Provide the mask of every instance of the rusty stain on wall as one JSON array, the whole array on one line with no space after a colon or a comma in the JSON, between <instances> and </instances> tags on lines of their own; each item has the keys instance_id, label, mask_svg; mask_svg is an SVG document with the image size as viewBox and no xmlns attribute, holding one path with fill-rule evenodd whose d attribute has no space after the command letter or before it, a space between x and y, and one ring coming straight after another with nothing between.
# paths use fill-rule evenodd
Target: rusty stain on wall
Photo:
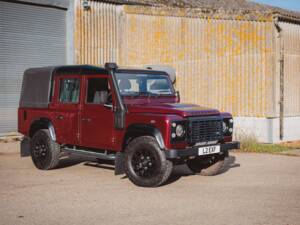
<instances>
[{"instance_id":1,"label":"rusty stain on wall","mask_svg":"<svg viewBox=\"0 0 300 225\"><path fill-rule=\"evenodd\" d=\"M183 101L205 105L227 111L240 116L273 116L271 96L273 91L273 74L272 69L274 53L274 42L272 32L273 26L271 22L224 20L179 17L126 14L125 19L126 25L129 29L123 41L121 62L125 65L137 66L156 63L166 64L174 66L178 73L176 87L182 94Z\"/></svg>"}]
</instances>

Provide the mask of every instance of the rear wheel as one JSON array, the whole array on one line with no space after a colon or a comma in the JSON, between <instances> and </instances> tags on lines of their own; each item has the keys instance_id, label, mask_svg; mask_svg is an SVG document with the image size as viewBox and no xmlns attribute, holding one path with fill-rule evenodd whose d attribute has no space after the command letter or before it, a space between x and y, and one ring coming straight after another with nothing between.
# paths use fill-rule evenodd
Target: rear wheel
<instances>
[{"instance_id":1,"label":"rear wheel","mask_svg":"<svg viewBox=\"0 0 300 225\"><path fill-rule=\"evenodd\" d=\"M125 171L129 179L135 184L139 186L146 187L157 187L166 182L170 175L172 171L173 166L171 162L166 159L165 155L158 145L156 141L153 137L149 136L143 136L135 139L129 143L125 150Z\"/></svg>"},{"instance_id":2,"label":"rear wheel","mask_svg":"<svg viewBox=\"0 0 300 225\"><path fill-rule=\"evenodd\" d=\"M52 140L49 130L45 129L41 129L36 132L31 140L31 154L32 160L34 164L38 169L45 170L53 169L54 168L58 165L60 152L60 148L59 144L58 144Z\"/></svg>"},{"instance_id":3,"label":"rear wheel","mask_svg":"<svg viewBox=\"0 0 300 225\"><path fill-rule=\"evenodd\" d=\"M187 165L191 171L195 173L195 174L199 174L205 176L211 176L219 174L223 169L225 159L225 155L211 155L209 156L204 156L193 159L187 161Z\"/></svg>"}]
</instances>

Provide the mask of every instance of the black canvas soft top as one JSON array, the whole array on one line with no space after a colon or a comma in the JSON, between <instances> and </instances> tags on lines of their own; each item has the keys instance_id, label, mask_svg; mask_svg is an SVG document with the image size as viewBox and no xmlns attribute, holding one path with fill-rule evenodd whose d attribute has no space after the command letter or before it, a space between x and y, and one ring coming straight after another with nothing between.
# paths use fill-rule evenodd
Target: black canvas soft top
<instances>
[{"instance_id":1,"label":"black canvas soft top","mask_svg":"<svg viewBox=\"0 0 300 225\"><path fill-rule=\"evenodd\" d=\"M53 77L56 75L65 75L69 74L84 75L109 74L109 71L104 68L90 65L69 65L65 66L56 66L33 68L27 69L24 73L19 106L19 107L28 108L47 108L50 101L51 90ZM164 71L148 69L141 69L119 68L115 71L121 73L129 72L140 73L163 74L168 74Z\"/></svg>"},{"instance_id":2,"label":"black canvas soft top","mask_svg":"<svg viewBox=\"0 0 300 225\"><path fill-rule=\"evenodd\" d=\"M86 65L73 65L71 66L59 66L47 67L33 68L27 69L24 73L20 99L19 106L22 107L43 108L47 108L50 100L51 89L53 77L58 74L75 74L79 75L106 74L109 72L103 68L94 66Z\"/></svg>"}]
</instances>

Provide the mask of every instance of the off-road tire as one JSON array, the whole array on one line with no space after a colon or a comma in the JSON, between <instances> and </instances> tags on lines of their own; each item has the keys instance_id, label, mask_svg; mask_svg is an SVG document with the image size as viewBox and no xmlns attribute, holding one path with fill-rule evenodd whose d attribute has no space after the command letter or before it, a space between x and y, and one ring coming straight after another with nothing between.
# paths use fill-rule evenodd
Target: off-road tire
<instances>
[{"instance_id":1,"label":"off-road tire","mask_svg":"<svg viewBox=\"0 0 300 225\"><path fill-rule=\"evenodd\" d=\"M142 136L136 138L129 143L125 150L125 172L127 176L135 185L143 187L157 187L161 185L167 181L172 171L173 165L170 161L166 159L164 152L160 149L157 142L153 137L149 136ZM148 160L148 156L150 158L149 161L144 161L141 167L141 157L144 157L145 155ZM146 170L143 168L148 167L147 163L151 163L148 169Z\"/></svg>"},{"instance_id":2,"label":"off-road tire","mask_svg":"<svg viewBox=\"0 0 300 225\"><path fill-rule=\"evenodd\" d=\"M54 168L58 165L59 161L60 152L60 148L59 144L58 144L52 140L49 130L45 129L41 129L36 132L31 140L31 154L32 160L34 164L38 169L45 170L49 170Z\"/></svg>"},{"instance_id":3,"label":"off-road tire","mask_svg":"<svg viewBox=\"0 0 300 225\"><path fill-rule=\"evenodd\" d=\"M187 165L189 168L193 173L205 176L213 176L218 174L221 173L224 167L225 161L225 156L223 155L212 155L214 156L195 157L197 158L193 159L187 161Z\"/></svg>"}]
</instances>

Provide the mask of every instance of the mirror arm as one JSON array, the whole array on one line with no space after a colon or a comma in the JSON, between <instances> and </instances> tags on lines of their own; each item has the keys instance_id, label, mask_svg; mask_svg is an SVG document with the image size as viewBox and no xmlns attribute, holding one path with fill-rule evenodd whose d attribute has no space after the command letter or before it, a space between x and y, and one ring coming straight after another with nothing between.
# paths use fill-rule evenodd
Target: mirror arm
<instances>
[{"instance_id":1,"label":"mirror arm","mask_svg":"<svg viewBox=\"0 0 300 225\"><path fill-rule=\"evenodd\" d=\"M108 108L112 110L113 110L113 105L108 104L104 104L104 107Z\"/></svg>"},{"instance_id":2,"label":"mirror arm","mask_svg":"<svg viewBox=\"0 0 300 225\"><path fill-rule=\"evenodd\" d=\"M176 90L175 95L178 101L179 104L180 101L180 94L178 90L177 92Z\"/></svg>"}]
</instances>

